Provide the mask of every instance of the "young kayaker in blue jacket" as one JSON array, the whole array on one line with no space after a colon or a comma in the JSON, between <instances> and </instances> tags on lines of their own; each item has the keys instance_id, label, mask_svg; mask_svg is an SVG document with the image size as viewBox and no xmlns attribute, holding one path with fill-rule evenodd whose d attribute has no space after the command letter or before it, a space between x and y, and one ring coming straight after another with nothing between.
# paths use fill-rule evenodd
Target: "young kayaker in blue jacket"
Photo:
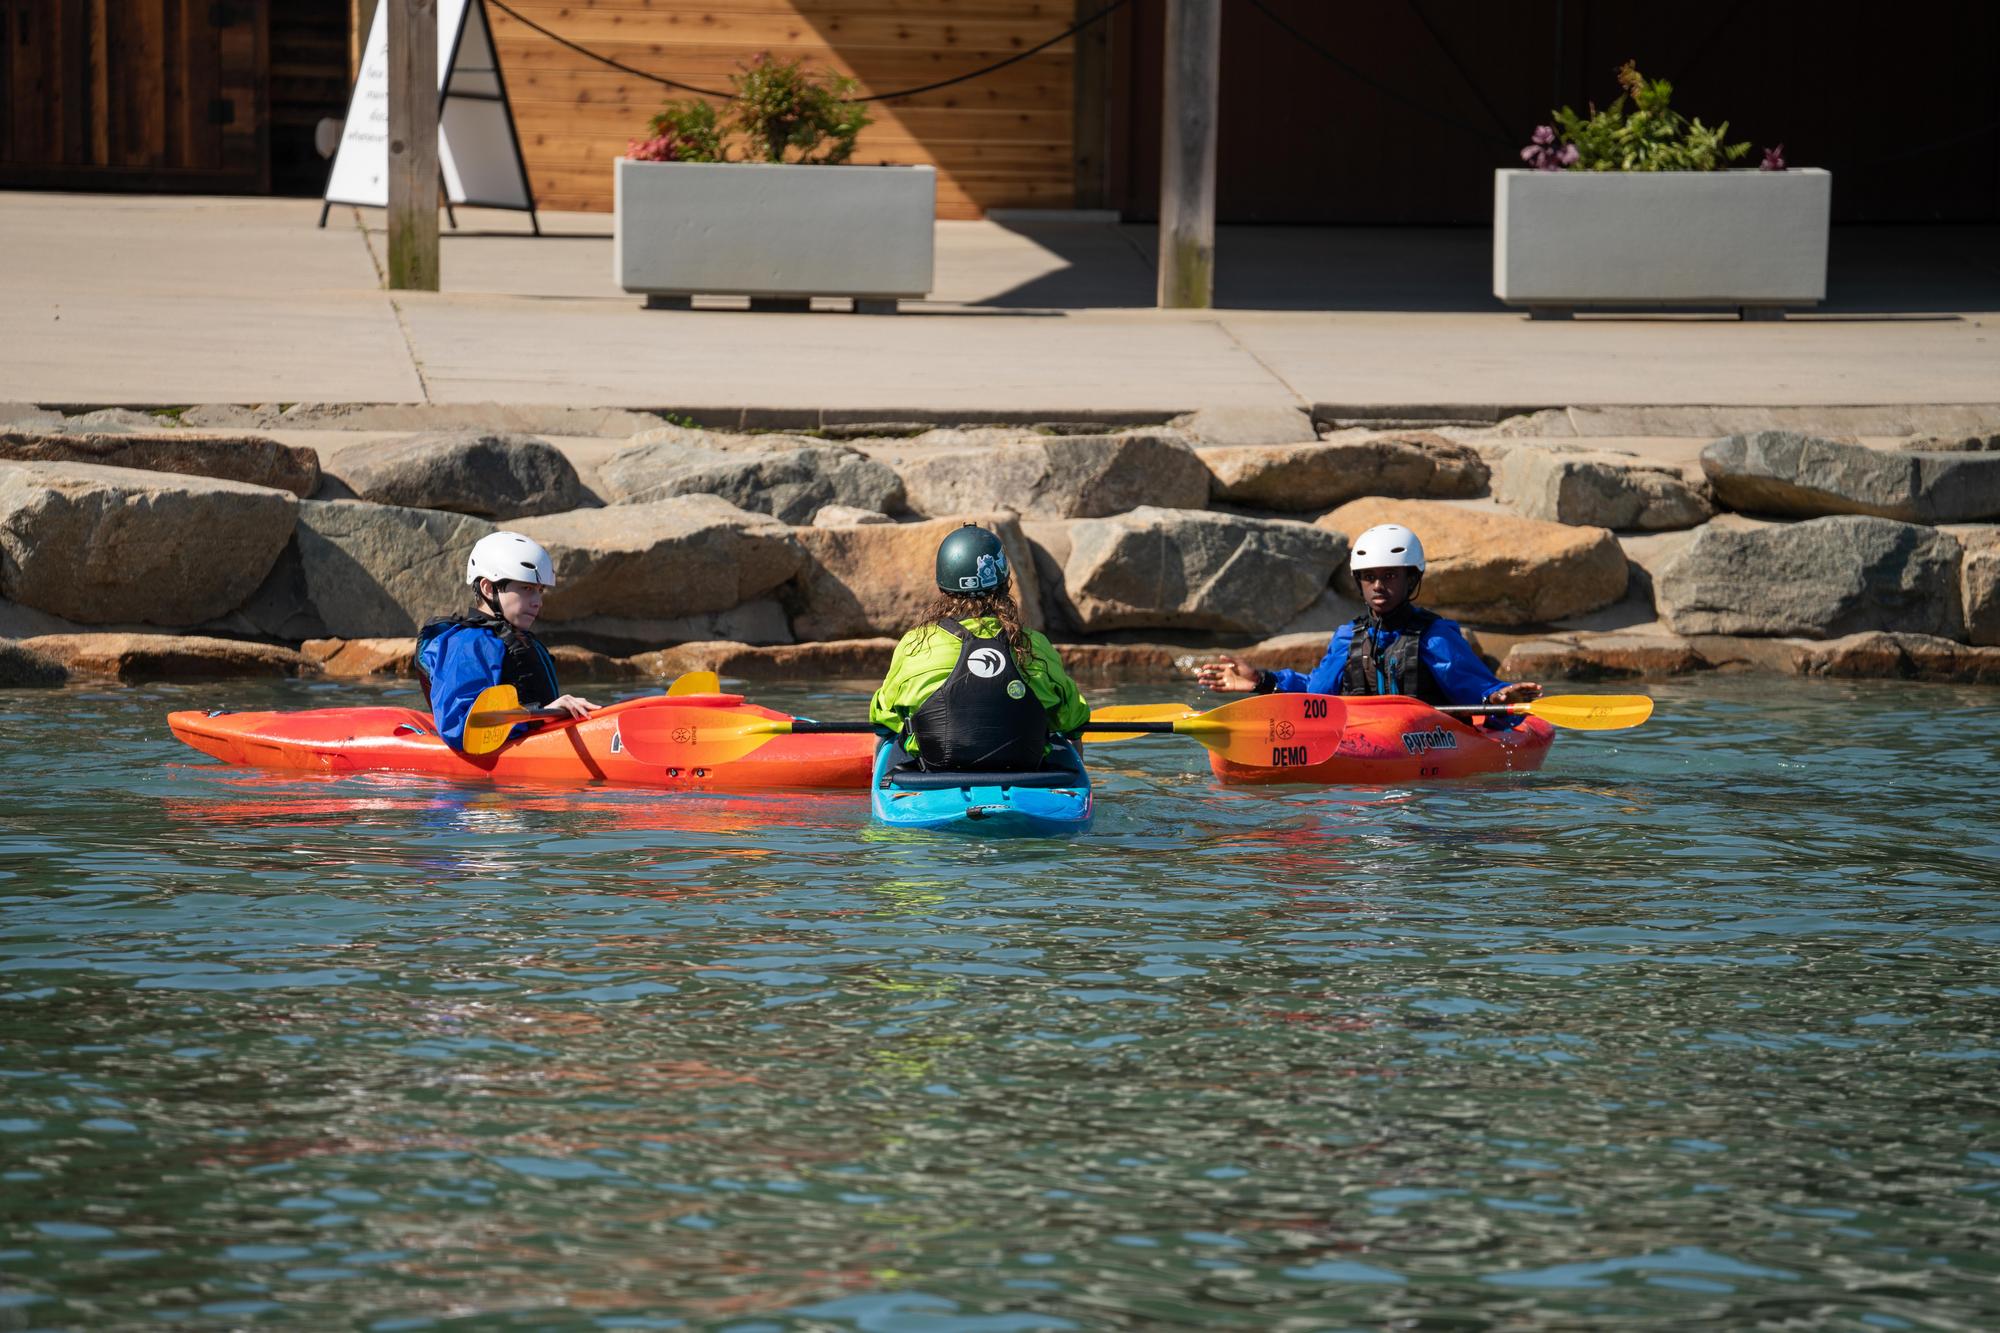
<instances>
[{"instance_id":1,"label":"young kayaker in blue jacket","mask_svg":"<svg viewBox=\"0 0 2000 1333\"><path fill-rule=\"evenodd\" d=\"M467 562L466 583L473 588L478 605L471 614L428 621L419 632L416 657L420 680L440 734L453 748L462 748L464 729L474 700L484 690L503 683L515 686L522 706L555 708L581 719L600 706L561 691L550 654L530 631L541 610L544 594L556 585L551 557L541 545L521 534L503 531L488 535L475 544Z\"/></svg>"},{"instance_id":2,"label":"young kayaker in blue jacket","mask_svg":"<svg viewBox=\"0 0 2000 1333\"><path fill-rule=\"evenodd\" d=\"M1349 695L1408 695L1433 705L1509 704L1530 701L1542 694L1539 683L1503 683L1484 665L1455 623L1412 604L1427 564L1417 534L1402 525L1383 524L1363 532L1353 545L1350 567L1367 612L1335 631L1321 662L1310 672L1256 670L1227 655L1196 669L1195 682L1217 692L1300 692Z\"/></svg>"}]
</instances>

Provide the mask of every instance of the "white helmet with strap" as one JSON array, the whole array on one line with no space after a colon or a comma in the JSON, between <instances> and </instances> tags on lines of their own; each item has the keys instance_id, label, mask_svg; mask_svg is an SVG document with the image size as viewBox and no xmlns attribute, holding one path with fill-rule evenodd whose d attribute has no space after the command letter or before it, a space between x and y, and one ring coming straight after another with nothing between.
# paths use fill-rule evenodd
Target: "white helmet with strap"
<instances>
[{"instance_id":1,"label":"white helmet with strap","mask_svg":"<svg viewBox=\"0 0 2000 1333\"><path fill-rule=\"evenodd\" d=\"M1412 530L1400 524L1381 524L1368 529L1355 539L1351 550L1350 567L1352 571L1400 567L1415 568L1420 574L1427 567L1421 542Z\"/></svg>"},{"instance_id":2,"label":"white helmet with strap","mask_svg":"<svg viewBox=\"0 0 2000 1333\"><path fill-rule=\"evenodd\" d=\"M476 587L482 577L498 583L513 581L534 583L552 589L556 582L552 559L545 548L527 536L515 532L499 531L480 539L472 549L467 563L466 584Z\"/></svg>"}]
</instances>

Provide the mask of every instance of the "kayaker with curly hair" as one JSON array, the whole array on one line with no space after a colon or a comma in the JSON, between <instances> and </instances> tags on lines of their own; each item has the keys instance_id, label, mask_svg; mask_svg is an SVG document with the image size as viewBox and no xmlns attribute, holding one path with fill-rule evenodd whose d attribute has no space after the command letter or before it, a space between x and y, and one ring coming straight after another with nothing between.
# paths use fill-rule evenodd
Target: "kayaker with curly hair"
<instances>
[{"instance_id":1,"label":"kayaker with curly hair","mask_svg":"<svg viewBox=\"0 0 2000 1333\"><path fill-rule=\"evenodd\" d=\"M1022 626L1003 546L996 533L968 523L945 537L936 554L938 595L897 645L885 680L870 701L871 721L903 736L903 747L932 771L1027 771L1041 768L1051 734L1073 734L1089 717L1088 707L1046 636Z\"/></svg>"},{"instance_id":2,"label":"kayaker with curly hair","mask_svg":"<svg viewBox=\"0 0 2000 1333\"><path fill-rule=\"evenodd\" d=\"M1253 669L1226 655L1195 670L1195 683L1218 692L1296 692L1349 695L1406 695L1436 706L1521 703L1540 697L1539 683L1504 683L1480 660L1455 623L1413 604L1427 566L1422 545L1414 531L1396 523L1370 527L1354 542L1349 566L1366 612L1336 630L1320 663L1310 672Z\"/></svg>"},{"instance_id":3,"label":"kayaker with curly hair","mask_svg":"<svg viewBox=\"0 0 2000 1333\"><path fill-rule=\"evenodd\" d=\"M538 618L545 594L555 587L554 564L546 549L523 534L501 531L478 540L468 558L465 581L474 591L476 605L470 614L431 620L419 630L416 661L419 678L441 737L454 748L462 748L465 725L475 699L485 690L504 683L516 687L522 706L558 709L579 720L601 706L561 691L551 656L530 630Z\"/></svg>"}]
</instances>

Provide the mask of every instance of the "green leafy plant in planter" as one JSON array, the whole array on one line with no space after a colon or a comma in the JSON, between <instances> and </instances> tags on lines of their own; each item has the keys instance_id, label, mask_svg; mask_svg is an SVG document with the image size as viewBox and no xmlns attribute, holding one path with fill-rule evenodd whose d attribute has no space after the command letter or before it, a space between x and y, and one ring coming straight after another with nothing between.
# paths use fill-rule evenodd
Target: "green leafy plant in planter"
<instances>
[{"instance_id":1,"label":"green leafy plant in planter","mask_svg":"<svg viewBox=\"0 0 2000 1333\"><path fill-rule=\"evenodd\" d=\"M846 76L806 70L802 61L778 61L766 52L731 79L733 95L725 111L719 113L713 102L693 98L669 102L648 124L649 139L633 141L627 156L638 161L724 162L732 160L832 164L851 161L858 135L873 119L855 96L860 85ZM732 147L740 149L741 157L732 157Z\"/></svg>"},{"instance_id":2,"label":"green leafy plant in planter","mask_svg":"<svg viewBox=\"0 0 2000 1333\"><path fill-rule=\"evenodd\" d=\"M1629 60L1617 72L1622 94L1605 109L1591 105L1583 116L1566 107L1553 113L1554 124L1539 126L1520 155L1534 170L1611 172L1718 171L1747 155L1752 146L1747 142L1728 143L1728 121L1712 128L1671 109L1672 86L1667 80L1647 80ZM1782 146L1766 151L1763 170L1783 170Z\"/></svg>"}]
</instances>

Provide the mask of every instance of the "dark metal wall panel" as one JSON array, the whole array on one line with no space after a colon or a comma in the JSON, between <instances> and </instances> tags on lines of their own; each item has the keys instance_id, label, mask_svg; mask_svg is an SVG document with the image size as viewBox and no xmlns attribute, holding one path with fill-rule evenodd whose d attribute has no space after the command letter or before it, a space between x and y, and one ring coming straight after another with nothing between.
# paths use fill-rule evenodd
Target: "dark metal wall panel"
<instances>
[{"instance_id":1,"label":"dark metal wall panel","mask_svg":"<svg viewBox=\"0 0 2000 1333\"><path fill-rule=\"evenodd\" d=\"M1490 221L1493 168L1518 164L1518 148L1556 104L1604 103L1616 96L1615 69L1627 58L1675 84L1675 106L1762 148L1783 142L1789 162L1833 169L1835 216L1840 221L2000 221L2000 85L1986 69L2000 45L2000 6L1981 0L1905 0L1890 19L1870 0L1690 0L1671 7L1575 0L1261 0L1295 32L1288 32L1250 0L1229 0L1224 12L1218 211L1229 222L1482 224ZM1162 5L1140 0L1117 30L1122 52L1114 59L1112 195L1130 217L1152 217L1157 210Z\"/></svg>"}]
</instances>

